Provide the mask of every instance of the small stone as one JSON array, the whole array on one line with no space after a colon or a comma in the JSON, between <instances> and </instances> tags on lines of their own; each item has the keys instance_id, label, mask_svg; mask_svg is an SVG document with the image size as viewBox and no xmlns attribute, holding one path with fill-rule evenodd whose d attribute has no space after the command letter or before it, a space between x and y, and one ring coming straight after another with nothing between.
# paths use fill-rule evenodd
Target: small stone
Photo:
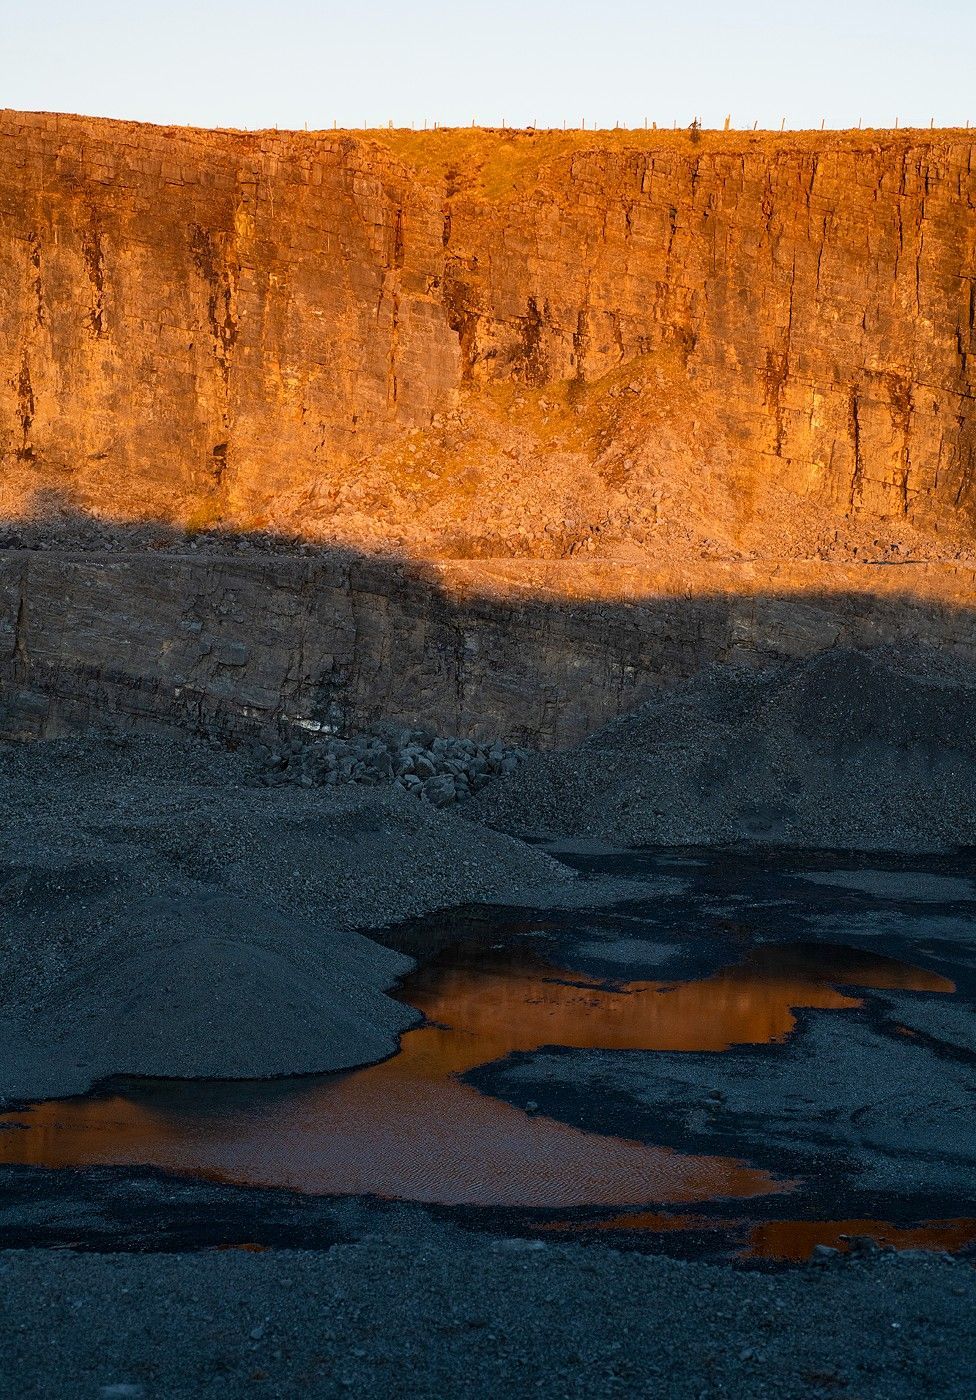
<instances>
[{"instance_id":1,"label":"small stone","mask_svg":"<svg viewBox=\"0 0 976 1400\"><path fill-rule=\"evenodd\" d=\"M880 1245L873 1237L860 1235L850 1237L850 1247L851 1251L863 1256L872 1257L881 1253L882 1249Z\"/></svg>"},{"instance_id":2,"label":"small stone","mask_svg":"<svg viewBox=\"0 0 976 1400\"><path fill-rule=\"evenodd\" d=\"M426 800L433 806L441 808L452 805L456 802L457 798L453 780L446 776L438 776L428 780L423 787L423 794Z\"/></svg>"}]
</instances>

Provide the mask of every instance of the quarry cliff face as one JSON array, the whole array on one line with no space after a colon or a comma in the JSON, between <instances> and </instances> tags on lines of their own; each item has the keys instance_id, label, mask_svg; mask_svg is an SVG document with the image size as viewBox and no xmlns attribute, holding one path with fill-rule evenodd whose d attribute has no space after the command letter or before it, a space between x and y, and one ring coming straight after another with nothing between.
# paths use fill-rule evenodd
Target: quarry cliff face
<instances>
[{"instance_id":1,"label":"quarry cliff face","mask_svg":"<svg viewBox=\"0 0 976 1400\"><path fill-rule=\"evenodd\" d=\"M292 733L355 728L384 717L550 746L570 743L701 664L803 655L835 646L938 646L971 656L976 522L976 212L973 143L965 132L791 134L483 131L275 133L206 132L7 111L0 115L0 544L0 736L49 734L109 717L126 727L174 722L235 735L276 727ZM297 541L316 544L313 558L294 558Z\"/></svg>"},{"instance_id":2,"label":"quarry cliff face","mask_svg":"<svg viewBox=\"0 0 976 1400\"><path fill-rule=\"evenodd\" d=\"M449 561L425 567L358 556L191 556L0 549L0 737L31 738L102 724L128 729L173 725L237 739L271 730L305 740L323 731L354 732L382 720L480 738L504 735L526 745L566 747L656 694L660 687L711 664L755 666L771 659L803 658L834 648L895 648L911 666L920 646L976 668L976 571L963 565L919 565L912 567L795 565L787 579L781 566L718 563L680 570L556 561Z\"/></svg>"},{"instance_id":3,"label":"quarry cliff face","mask_svg":"<svg viewBox=\"0 0 976 1400\"><path fill-rule=\"evenodd\" d=\"M64 508L117 520L164 520L193 529L269 530L423 557L663 558L834 557L889 551L937 558L970 551L976 519L976 181L972 142L964 132L756 134L486 132L241 133L162 129L107 121L5 112L0 122L0 513L8 519Z\"/></svg>"}]
</instances>

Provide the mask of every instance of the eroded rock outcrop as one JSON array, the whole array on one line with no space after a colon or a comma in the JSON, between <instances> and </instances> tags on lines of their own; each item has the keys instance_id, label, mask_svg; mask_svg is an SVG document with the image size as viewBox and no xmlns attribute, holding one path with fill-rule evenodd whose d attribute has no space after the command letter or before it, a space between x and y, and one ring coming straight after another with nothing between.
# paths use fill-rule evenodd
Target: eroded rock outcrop
<instances>
[{"instance_id":1,"label":"eroded rock outcrop","mask_svg":"<svg viewBox=\"0 0 976 1400\"><path fill-rule=\"evenodd\" d=\"M973 352L976 345L976 184L972 141L965 132L754 134L491 132L246 133L197 131L11 112L0 117L0 512L10 517L66 505L101 516L273 530L358 545L398 545L414 556L719 555L840 556L881 548L945 555L970 546L976 503Z\"/></svg>"},{"instance_id":2,"label":"eroded rock outcrop","mask_svg":"<svg viewBox=\"0 0 976 1400\"><path fill-rule=\"evenodd\" d=\"M976 252L974 141L963 131L793 134L491 131L274 133L206 132L11 111L0 115L0 576L0 734L52 733L108 714L127 726L172 721L231 734L321 724L346 732L383 718L454 734L548 747L568 744L702 665L907 642L972 650Z\"/></svg>"}]
</instances>

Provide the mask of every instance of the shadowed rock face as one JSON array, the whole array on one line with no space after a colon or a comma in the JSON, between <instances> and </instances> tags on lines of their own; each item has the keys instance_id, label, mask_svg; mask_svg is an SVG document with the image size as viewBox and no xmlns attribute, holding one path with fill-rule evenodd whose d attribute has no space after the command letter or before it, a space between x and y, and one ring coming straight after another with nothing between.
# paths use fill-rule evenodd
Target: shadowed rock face
<instances>
[{"instance_id":1,"label":"shadowed rock face","mask_svg":"<svg viewBox=\"0 0 976 1400\"><path fill-rule=\"evenodd\" d=\"M597 564L454 561L425 566L325 552L318 557L0 550L0 736L26 736L82 727L102 715L126 727L154 727L162 720L236 736L272 728L352 731L385 719L488 739L502 735L529 746L565 747L709 663L760 664L774 658L802 658L835 648L864 650L880 646L939 648L976 670L972 601L976 588L973 569L959 565L878 568L808 564L788 571L749 565L699 565L697 574Z\"/></svg>"},{"instance_id":2,"label":"shadowed rock face","mask_svg":"<svg viewBox=\"0 0 976 1400\"><path fill-rule=\"evenodd\" d=\"M973 358L976 310L973 142L963 133L730 134L485 132L255 133L207 132L9 112L0 117L0 512L15 518L55 500L104 516L292 532L357 545L401 545L414 555L652 555L682 549L768 554L771 531L780 557L880 547L950 553L971 540L974 509Z\"/></svg>"}]
</instances>

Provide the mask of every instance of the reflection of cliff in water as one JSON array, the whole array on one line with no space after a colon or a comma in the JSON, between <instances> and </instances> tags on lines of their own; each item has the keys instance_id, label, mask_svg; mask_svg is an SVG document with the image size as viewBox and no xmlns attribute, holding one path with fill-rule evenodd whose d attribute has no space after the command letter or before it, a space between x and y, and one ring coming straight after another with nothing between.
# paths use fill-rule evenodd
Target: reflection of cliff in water
<instances>
[{"instance_id":1,"label":"reflection of cliff in water","mask_svg":"<svg viewBox=\"0 0 976 1400\"><path fill-rule=\"evenodd\" d=\"M921 1225L901 1227L873 1219L831 1220L782 1220L765 1222L751 1229L746 1251L750 1256L765 1259L798 1261L808 1258L818 1245L834 1248L843 1253L850 1251L859 1240L870 1239L878 1245L901 1249L956 1251L976 1241L976 1219L932 1220Z\"/></svg>"},{"instance_id":2,"label":"reflection of cliff in water","mask_svg":"<svg viewBox=\"0 0 976 1400\"><path fill-rule=\"evenodd\" d=\"M951 993L951 981L892 959L841 948L798 945L759 947L743 962L696 981L607 983L547 964L525 945L493 950L453 948L407 978L400 994L425 1014L426 1024L404 1035L400 1053L382 1063L345 1075L259 1086L148 1082L127 1084L120 1092L46 1103L0 1119L0 1162L53 1167L136 1164L236 1183L332 1195L373 1195L452 1205L524 1207L619 1206L750 1197L789 1189L789 1184L731 1158L691 1156L629 1140L586 1132L484 1095L460 1077L476 1067L545 1046L622 1050L721 1051L735 1045L780 1042L794 1026L794 1008L855 1008L860 1002L834 984Z\"/></svg>"},{"instance_id":3,"label":"reflection of cliff in water","mask_svg":"<svg viewBox=\"0 0 976 1400\"><path fill-rule=\"evenodd\" d=\"M810 1258L819 1245L845 1253L869 1240L877 1247L945 1251L957 1251L976 1241L976 1219L939 1219L912 1226L900 1226L877 1219L828 1220L818 1219L778 1219L756 1223L743 1220L637 1210L588 1220L558 1219L537 1224L535 1229L542 1234L570 1237L584 1233L601 1237L613 1235L623 1238L636 1235L660 1236L678 1233L693 1233L707 1241L721 1235L735 1240L735 1251L740 1257L773 1261L799 1262Z\"/></svg>"}]
</instances>

